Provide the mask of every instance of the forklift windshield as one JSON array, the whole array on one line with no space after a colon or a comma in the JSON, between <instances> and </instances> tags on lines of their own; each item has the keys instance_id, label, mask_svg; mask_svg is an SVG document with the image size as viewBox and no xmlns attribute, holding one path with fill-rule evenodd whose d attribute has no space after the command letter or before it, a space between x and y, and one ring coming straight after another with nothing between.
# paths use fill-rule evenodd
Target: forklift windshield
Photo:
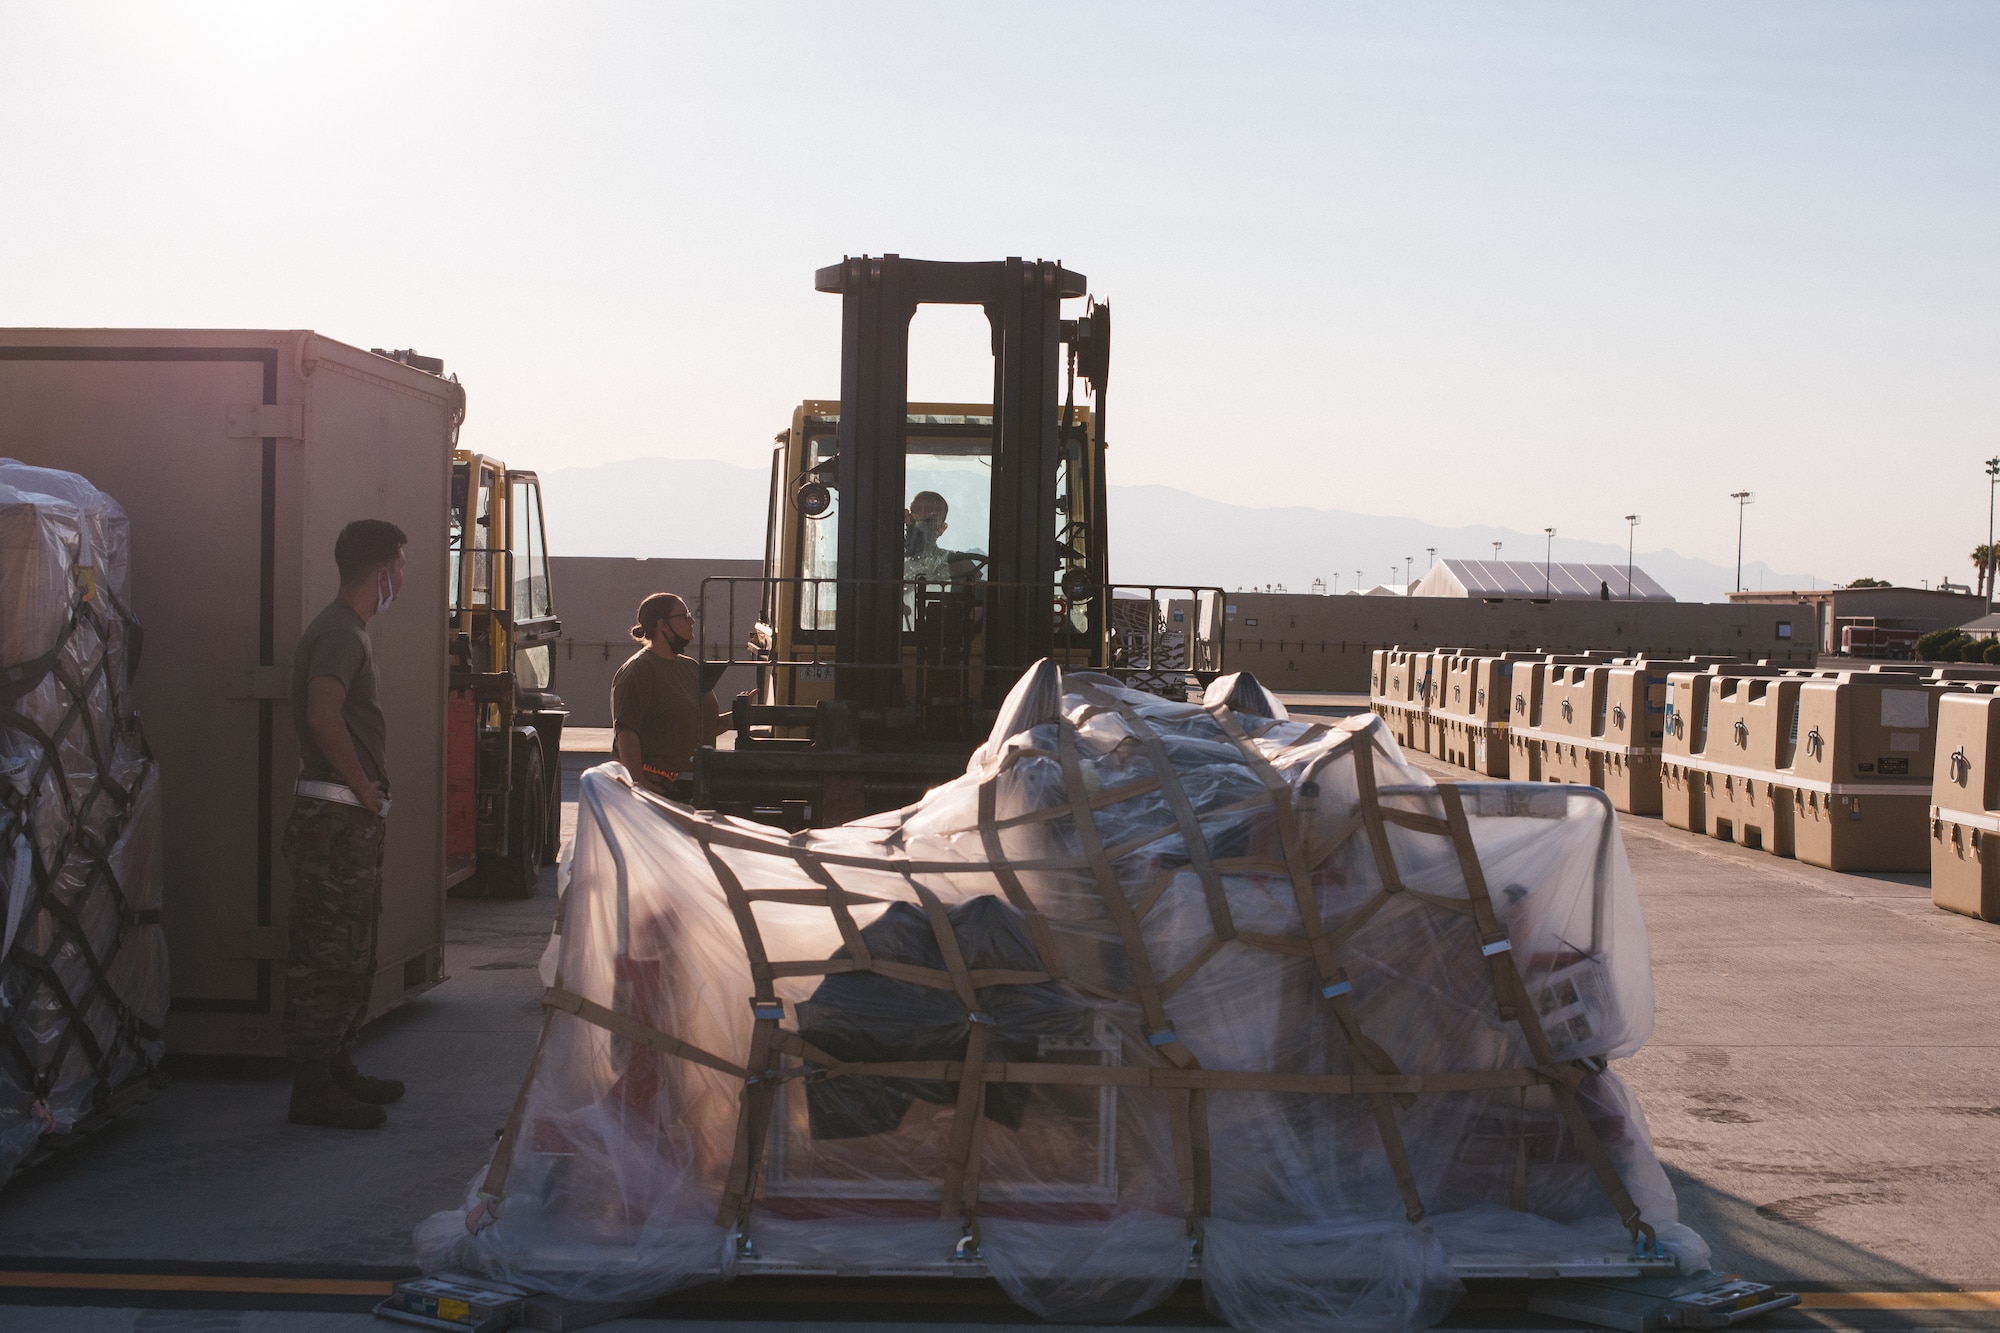
<instances>
[{"instance_id":1,"label":"forklift windshield","mask_svg":"<svg viewBox=\"0 0 2000 1333\"><path fill-rule=\"evenodd\" d=\"M933 585L959 585L983 580L990 548L992 457L991 416L911 414L905 460L904 578ZM796 519L801 524L800 573L807 591L798 600L799 631L835 629L837 558L841 502L837 491L823 517ZM810 438L807 466L816 469L835 457L839 446L831 431Z\"/></svg>"},{"instance_id":2,"label":"forklift windshield","mask_svg":"<svg viewBox=\"0 0 2000 1333\"><path fill-rule=\"evenodd\" d=\"M988 551L992 464L990 439L960 440L912 438L905 458L905 578L939 583L977 580Z\"/></svg>"}]
</instances>

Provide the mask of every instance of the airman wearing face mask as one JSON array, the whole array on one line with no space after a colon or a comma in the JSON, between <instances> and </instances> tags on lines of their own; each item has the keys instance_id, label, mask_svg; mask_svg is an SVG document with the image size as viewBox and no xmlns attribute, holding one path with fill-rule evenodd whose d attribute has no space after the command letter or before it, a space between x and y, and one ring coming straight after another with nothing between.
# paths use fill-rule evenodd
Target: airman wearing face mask
<instances>
[{"instance_id":1,"label":"airman wearing face mask","mask_svg":"<svg viewBox=\"0 0 2000 1333\"><path fill-rule=\"evenodd\" d=\"M944 583L952 577L951 555L940 545L942 536L948 529L948 502L938 492L925 490L915 494L906 512L905 579Z\"/></svg>"},{"instance_id":2,"label":"airman wearing face mask","mask_svg":"<svg viewBox=\"0 0 2000 1333\"><path fill-rule=\"evenodd\" d=\"M637 784L659 795L687 799L693 752L719 735L723 724L715 696L701 686L700 664L685 654L697 628L685 600L673 593L655 593L642 601L630 634L646 645L620 666L612 681L613 753Z\"/></svg>"},{"instance_id":3,"label":"airman wearing face mask","mask_svg":"<svg viewBox=\"0 0 2000 1333\"><path fill-rule=\"evenodd\" d=\"M355 1067L351 1053L364 1019L374 971L390 787L385 763L386 725L379 705L370 622L393 603L403 583L406 536L393 523L370 519L348 524L334 546L341 584L337 597L309 624L293 655L291 702L301 757L296 800L281 843L293 881L281 1027L295 1070L289 1117L294 1123L365 1129L384 1123L383 1105L403 1095L400 1081L367 1077Z\"/></svg>"}]
</instances>

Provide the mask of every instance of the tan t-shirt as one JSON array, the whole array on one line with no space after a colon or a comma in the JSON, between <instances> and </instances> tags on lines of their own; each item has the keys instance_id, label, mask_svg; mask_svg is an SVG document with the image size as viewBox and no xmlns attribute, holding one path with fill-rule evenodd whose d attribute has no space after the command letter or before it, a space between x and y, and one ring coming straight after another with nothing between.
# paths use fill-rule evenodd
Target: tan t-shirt
<instances>
[{"instance_id":1,"label":"tan t-shirt","mask_svg":"<svg viewBox=\"0 0 2000 1333\"><path fill-rule=\"evenodd\" d=\"M290 692L291 708L299 742L302 777L314 781L341 784L347 782L323 753L306 717L309 680L322 675L338 681L345 691L341 714L364 774L386 793L390 790L385 766L386 722L376 700L377 676L370 639L361 616L337 599L319 613L304 632L294 653Z\"/></svg>"},{"instance_id":2,"label":"tan t-shirt","mask_svg":"<svg viewBox=\"0 0 2000 1333\"><path fill-rule=\"evenodd\" d=\"M617 669L612 682L611 707L614 731L630 731L638 736L644 766L678 774L689 770L695 749L715 739L719 709L714 695L700 688L700 664L685 655L665 658L644 646Z\"/></svg>"}]
</instances>

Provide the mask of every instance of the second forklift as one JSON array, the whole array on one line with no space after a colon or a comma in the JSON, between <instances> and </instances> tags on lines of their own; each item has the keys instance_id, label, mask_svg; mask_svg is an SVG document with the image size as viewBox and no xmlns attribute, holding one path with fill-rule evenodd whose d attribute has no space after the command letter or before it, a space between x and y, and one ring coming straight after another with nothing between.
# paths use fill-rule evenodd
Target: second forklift
<instances>
[{"instance_id":1,"label":"second forklift","mask_svg":"<svg viewBox=\"0 0 2000 1333\"><path fill-rule=\"evenodd\" d=\"M454 893L509 898L533 897L542 867L556 861L560 823L560 740L568 710L552 687L552 644L562 631L554 609L538 477L490 457L462 450L454 454L450 511L448 632L450 647L450 693L447 707L446 884Z\"/></svg>"}]
</instances>

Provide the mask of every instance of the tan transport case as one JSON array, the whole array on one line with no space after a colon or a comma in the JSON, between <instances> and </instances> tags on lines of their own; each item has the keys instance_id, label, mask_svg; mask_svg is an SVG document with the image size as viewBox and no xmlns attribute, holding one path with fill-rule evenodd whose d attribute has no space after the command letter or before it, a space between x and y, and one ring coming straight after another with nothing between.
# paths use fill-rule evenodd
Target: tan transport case
<instances>
[{"instance_id":1,"label":"tan transport case","mask_svg":"<svg viewBox=\"0 0 2000 1333\"><path fill-rule=\"evenodd\" d=\"M1928 864L1927 821L1938 699L1970 685L1913 667L1890 670L1790 672L1762 666L1679 674L1674 678L1663 791L1670 823L1837 871L1921 872Z\"/></svg>"},{"instance_id":2,"label":"tan transport case","mask_svg":"<svg viewBox=\"0 0 2000 1333\"><path fill-rule=\"evenodd\" d=\"M1380 697L1370 699L1373 710L1383 717L1398 745L1407 750L1429 752L1428 707L1419 692L1429 666L1429 653L1398 647L1384 651L1381 670L1383 685Z\"/></svg>"},{"instance_id":3,"label":"tan transport case","mask_svg":"<svg viewBox=\"0 0 2000 1333\"><path fill-rule=\"evenodd\" d=\"M291 882L278 848L300 763L287 700L290 654L303 627L338 591L332 546L342 525L358 517L388 518L410 535L405 583L396 605L371 624L395 803L387 832L384 904L370 1014L381 1013L441 979L444 910L442 813L445 751L447 522L451 453L465 398L458 384L306 331L0 329L0 455L78 473L118 499L130 514L134 610L146 633L136 695L162 778L164 909L173 992L166 1033L171 1052L278 1055Z\"/></svg>"},{"instance_id":4,"label":"tan transport case","mask_svg":"<svg viewBox=\"0 0 2000 1333\"><path fill-rule=\"evenodd\" d=\"M1447 733L1442 702L1447 678L1455 664L1467 660L1467 651L1456 647L1433 650L1427 657L1428 668L1420 684L1420 692L1427 706L1426 753L1441 760L1447 759Z\"/></svg>"},{"instance_id":5,"label":"tan transport case","mask_svg":"<svg viewBox=\"0 0 2000 1333\"><path fill-rule=\"evenodd\" d=\"M1435 717L1444 734L1444 760L1491 777L1504 778L1510 775L1507 733L1514 663L1535 661L1535 653L1508 653L1497 655L1464 654L1450 659L1440 689L1440 705Z\"/></svg>"},{"instance_id":6,"label":"tan transport case","mask_svg":"<svg viewBox=\"0 0 2000 1333\"><path fill-rule=\"evenodd\" d=\"M2000 697L1983 689L1980 693L1951 693L1939 701L1930 815L1930 862L1933 902L1937 907L1990 921L2000 920Z\"/></svg>"},{"instance_id":7,"label":"tan transport case","mask_svg":"<svg viewBox=\"0 0 2000 1333\"><path fill-rule=\"evenodd\" d=\"M1661 806L1661 754L1665 730L1669 673L1676 668L1693 667L1708 659L1679 661L1609 660L1598 654L1590 658L1551 656L1527 670L1515 669L1517 715L1509 736L1512 754L1538 780L1596 786L1606 791L1618 811L1639 814L1659 813Z\"/></svg>"}]
</instances>

